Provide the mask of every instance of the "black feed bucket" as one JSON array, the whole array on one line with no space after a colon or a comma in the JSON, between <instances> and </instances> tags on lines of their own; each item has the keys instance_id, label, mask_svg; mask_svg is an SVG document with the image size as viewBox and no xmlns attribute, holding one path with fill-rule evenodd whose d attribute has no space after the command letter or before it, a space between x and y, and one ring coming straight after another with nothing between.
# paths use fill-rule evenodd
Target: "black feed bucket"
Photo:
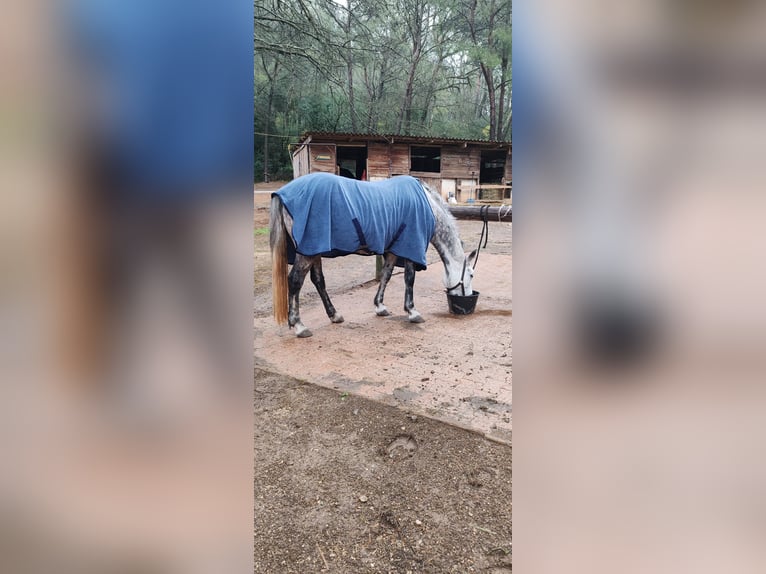
<instances>
[{"instance_id":1,"label":"black feed bucket","mask_svg":"<svg viewBox=\"0 0 766 574\"><path fill-rule=\"evenodd\" d=\"M479 294L475 289L471 295L464 296L447 294L450 312L457 315L468 315L473 313Z\"/></svg>"}]
</instances>

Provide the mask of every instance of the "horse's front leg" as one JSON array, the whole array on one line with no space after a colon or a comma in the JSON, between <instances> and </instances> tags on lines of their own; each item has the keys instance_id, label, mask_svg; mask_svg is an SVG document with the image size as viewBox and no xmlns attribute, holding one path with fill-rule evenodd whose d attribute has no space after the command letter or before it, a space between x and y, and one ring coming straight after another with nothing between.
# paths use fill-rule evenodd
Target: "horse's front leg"
<instances>
[{"instance_id":1,"label":"horse's front leg","mask_svg":"<svg viewBox=\"0 0 766 574\"><path fill-rule=\"evenodd\" d=\"M296 327L296 337L303 338L312 336L311 331L303 325L300 319L299 308L299 294L306 276L313 263L313 258L308 258L296 253L295 262L288 277L288 290L289 294L288 299L289 303L288 312L288 323L290 328Z\"/></svg>"},{"instance_id":2,"label":"horse's front leg","mask_svg":"<svg viewBox=\"0 0 766 574\"><path fill-rule=\"evenodd\" d=\"M414 289L414 284L416 272L413 261L406 260L404 277L405 283L405 292L404 309L408 314L409 321L413 323L421 323L426 321L414 307L414 297L413 293Z\"/></svg>"},{"instance_id":3,"label":"horse's front leg","mask_svg":"<svg viewBox=\"0 0 766 574\"><path fill-rule=\"evenodd\" d=\"M384 264L381 270L381 273L379 287L374 298L375 311L377 316L388 316L391 314L383 303L385 290L390 278L397 259L397 256L392 253L386 253L384 257Z\"/></svg>"},{"instance_id":4,"label":"horse's front leg","mask_svg":"<svg viewBox=\"0 0 766 574\"><path fill-rule=\"evenodd\" d=\"M336 310L333 305L327 292L324 278L322 270L322 261L321 257L316 257L311 267L310 275L311 280L318 292L325 308L326 312L332 323L342 323L345 319Z\"/></svg>"}]
</instances>

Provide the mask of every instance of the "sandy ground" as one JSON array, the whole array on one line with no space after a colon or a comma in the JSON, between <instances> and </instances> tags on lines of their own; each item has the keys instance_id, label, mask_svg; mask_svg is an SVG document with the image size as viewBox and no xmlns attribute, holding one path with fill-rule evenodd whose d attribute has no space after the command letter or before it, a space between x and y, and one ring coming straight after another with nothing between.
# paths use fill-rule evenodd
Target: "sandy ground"
<instances>
[{"instance_id":1,"label":"sandy ground","mask_svg":"<svg viewBox=\"0 0 766 574\"><path fill-rule=\"evenodd\" d=\"M372 300L378 284L374 281L374 257L350 256L327 260L323 263L328 290L336 308L345 318L344 324L331 324L311 283L307 280L301 295L302 321L315 333L311 339L297 339L288 328L276 326L271 317L270 264L267 233L269 193L258 191L255 195L255 353L257 361L267 369L337 390L370 398L480 432L496 440L510 443L512 423L512 377L511 224L491 222L488 248L481 253L473 285L480 294L475 313L469 316L456 316L449 313L442 281L444 268L432 247L428 253L428 269L417 274L415 285L415 304L427 321L422 324L409 324L403 309L404 285L400 272L391 279L386 294L386 303L394 315L383 319L374 315ZM469 247L479 240L481 222L460 221L460 235Z\"/></svg>"}]
</instances>

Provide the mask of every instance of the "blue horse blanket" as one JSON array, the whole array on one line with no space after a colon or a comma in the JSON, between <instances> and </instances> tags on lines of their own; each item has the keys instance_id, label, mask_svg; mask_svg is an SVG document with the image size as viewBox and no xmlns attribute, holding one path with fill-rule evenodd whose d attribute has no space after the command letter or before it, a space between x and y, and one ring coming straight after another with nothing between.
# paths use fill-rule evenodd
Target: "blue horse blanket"
<instances>
[{"instance_id":1,"label":"blue horse blanket","mask_svg":"<svg viewBox=\"0 0 766 574\"><path fill-rule=\"evenodd\" d=\"M413 261L417 270L426 269L426 251L435 228L435 219L428 199L419 181L409 176L398 176L381 182L365 182L324 173L314 173L297 178L273 194L278 196L294 221L292 232L295 251L306 256L336 257L353 253L368 255L392 252L398 257ZM294 263L294 252L289 252L289 261Z\"/></svg>"}]
</instances>

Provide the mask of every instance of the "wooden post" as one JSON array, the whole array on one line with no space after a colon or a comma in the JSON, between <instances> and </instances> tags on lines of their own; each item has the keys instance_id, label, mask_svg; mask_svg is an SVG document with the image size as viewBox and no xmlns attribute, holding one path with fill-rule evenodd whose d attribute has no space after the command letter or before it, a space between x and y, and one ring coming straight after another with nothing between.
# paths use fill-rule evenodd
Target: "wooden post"
<instances>
[{"instance_id":1,"label":"wooden post","mask_svg":"<svg viewBox=\"0 0 766 574\"><path fill-rule=\"evenodd\" d=\"M486 212L488 221L512 222L512 206L454 206L450 205L449 209L455 219L462 220L483 220L484 216L484 212Z\"/></svg>"}]
</instances>

